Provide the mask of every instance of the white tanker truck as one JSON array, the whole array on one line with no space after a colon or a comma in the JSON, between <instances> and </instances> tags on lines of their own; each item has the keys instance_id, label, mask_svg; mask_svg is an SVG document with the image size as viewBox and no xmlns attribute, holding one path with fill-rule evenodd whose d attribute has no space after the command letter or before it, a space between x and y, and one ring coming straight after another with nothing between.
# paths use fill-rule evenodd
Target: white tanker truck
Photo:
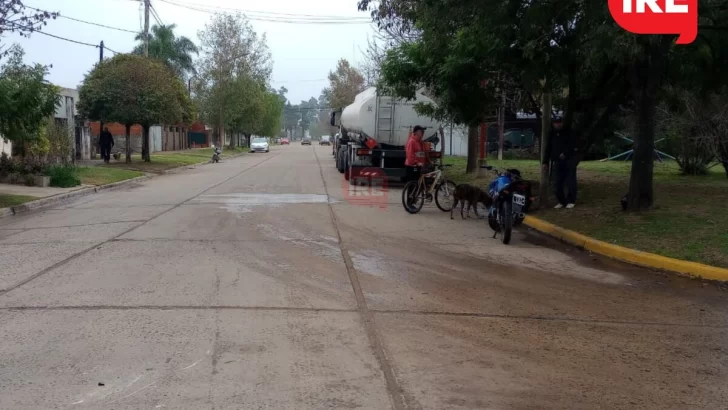
<instances>
[{"instance_id":1,"label":"white tanker truck","mask_svg":"<svg viewBox=\"0 0 728 410\"><path fill-rule=\"evenodd\" d=\"M356 96L354 102L343 109L337 121L337 112L332 112L331 125L340 128L334 143L333 151L337 168L352 185L364 169L378 168L388 177L402 179L405 175L405 145L413 127L417 125L426 127L424 140L432 143L430 158L439 158L441 153L436 149L440 140L437 136L440 127L440 123L428 117L421 116L414 111L414 104L421 102L433 102L419 91L415 99L408 101L378 94L375 87L367 89Z\"/></svg>"}]
</instances>

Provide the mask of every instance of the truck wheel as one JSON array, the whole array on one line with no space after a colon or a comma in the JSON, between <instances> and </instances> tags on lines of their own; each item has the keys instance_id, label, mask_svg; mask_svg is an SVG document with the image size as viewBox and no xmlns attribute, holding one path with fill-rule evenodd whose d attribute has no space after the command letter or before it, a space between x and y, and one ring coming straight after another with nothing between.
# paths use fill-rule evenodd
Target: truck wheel
<instances>
[{"instance_id":1,"label":"truck wheel","mask_svg":"<svg viewBox=\"0 0 728 410\"><path fill-rule=\"evenodd\" d=\"M347 160L346 151L340 149L338 155L338 162L337 167L340 173L345 173L348 163L347 165Z\"/></svg>"}]
</instances>

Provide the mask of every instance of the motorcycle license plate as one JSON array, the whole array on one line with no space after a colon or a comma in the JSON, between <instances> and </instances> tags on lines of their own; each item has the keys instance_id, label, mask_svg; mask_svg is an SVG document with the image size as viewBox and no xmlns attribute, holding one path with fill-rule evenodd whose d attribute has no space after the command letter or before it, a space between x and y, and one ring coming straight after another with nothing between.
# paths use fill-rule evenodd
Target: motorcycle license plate
<instances>
[{"instance_id":1,"label":"motorcycle license plate","mask_svg":"<svg viewBox=\"0 0 728 410\"><path fill-rule=\"evenodd\" d=\"M525 196L517 194L513 194L513 202L515 205L524 206L525 206L526 202L526 200Z\"/></svg>"}]
</instances>

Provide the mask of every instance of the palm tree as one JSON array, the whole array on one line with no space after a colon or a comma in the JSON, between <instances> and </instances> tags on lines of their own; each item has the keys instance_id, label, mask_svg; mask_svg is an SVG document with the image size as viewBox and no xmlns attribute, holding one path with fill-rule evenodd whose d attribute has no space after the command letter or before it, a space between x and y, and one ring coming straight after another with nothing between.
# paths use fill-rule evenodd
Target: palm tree
<instances>
[{"instance_id":1,"label":"palm tree","mask_svg":"<svg viewBox=\"0 0 728 410\"><path fill-rule=\"evenodd\" d=\"M189 75L193 75L195 71L193 60L193 54L199 54L198 48L188 37L176 37L174 33L175 24L168 25L154 25L151 29L149 41L149 56L161 60L171 68L180 78L184 79ZM137 34L136 40L140 42L133 51L134 54L143 55L144 45L144 33Z\"/></svg>"}]
</instances>

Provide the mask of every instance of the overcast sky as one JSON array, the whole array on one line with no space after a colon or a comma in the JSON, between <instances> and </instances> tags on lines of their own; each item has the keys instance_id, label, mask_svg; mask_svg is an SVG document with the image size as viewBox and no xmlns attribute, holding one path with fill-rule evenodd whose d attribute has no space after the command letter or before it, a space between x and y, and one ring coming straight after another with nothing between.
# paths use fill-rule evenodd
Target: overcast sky
<instances>
[{"instance_id":1,"label":"overcast sky","mask_svg":"<svg viewBox=\"0 0 728 410\"><path fill-rule=\"evenodd\" d=\"M289 91L288 97L293 103L319 96L321 89L328 84L327 75L335 66L339 58L346 58L358 65L363 59L362 53L374 31L370 24L353 23L349 21L345 24L292 24L255 20L254 18L291 21L312 18L307 16L340 16L364 18L369 14L357 11L356 0L319 0L308 2L296 0L239 1L233 0L167 0L175 3L199 9L201 3L205 8L218 7L249 11L248 16L258 34L266 33L274 64L272 84L276 89L284 85ZM53 66L50 70L50 81L63 87L76 88L99 57L98 49L53 38L35 33L28 40L12 33L1 40L2 44L19 43L26 50L26 63L40 63ZM140 30L143 24L140 0L23 0L27 6L59 12L64 16L130 30ZM102 39L108 48L120 52L129 52L135 45L134 34L90 25L62 18L50 22L43 30L51 34L87 43L98 44ZM213 15L159 0L152 0L152 4L164 24L177 23L176 35L184 35L199 44L197 33Z\"/></svg>"}]
</instances>

